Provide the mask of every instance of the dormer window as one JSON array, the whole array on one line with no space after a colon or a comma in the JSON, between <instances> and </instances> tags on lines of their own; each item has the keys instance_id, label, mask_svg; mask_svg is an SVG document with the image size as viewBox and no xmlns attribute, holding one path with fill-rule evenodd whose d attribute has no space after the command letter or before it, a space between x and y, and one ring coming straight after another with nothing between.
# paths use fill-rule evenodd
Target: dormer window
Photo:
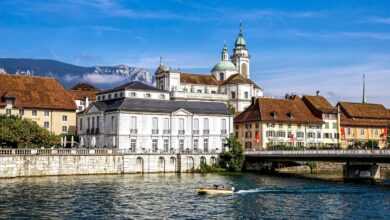
<instances>
[{"instance_id":1,"label":"dormer window","mask_svg":"<svg viewBox=\"0 0 390 220\"><path fill-rule=\"evenodd\" d=\"M111 99L111 94L109 94L108 97L108 99Z\"/></svg>"},{"instance_id":2,"label":"dormer window","mask_svg":"<svg viewBox=\"0 0 390 220\"><path fill-rule=\"evenodd\" d=\"M117 98L118 96L118 94L116 92L114 95L114 98Z\"/></svg>"},{"instance_id":3,"label":"dormer window","mask_svg":"<svg viewBox=\"0 0 390 220\"><path fill-rule=\"evenodd\" d=\"M293 119L293 114L290 112L288 112L287 115L289 119Z\"/></svg>"},{"instance_id":4,"label":"dormer window","mask_svg":"<svg viewBox=\"0 0 390 220\"><path fill-rule=\"evenodd\" d=\"M225 80L225 75L222 71L220 74L220 80Z\"/></svg>"},{"instance_id":5,"label":"dormer window","mask_svg":"<svg viewBox=\"0 0 390 220\"><path fill-rule=\"evenodd\" d=\"M277 118L277 114L274 110L272 113L271 111L271 115L273 119L276 119Z\"/></svg>"}]
</instances>

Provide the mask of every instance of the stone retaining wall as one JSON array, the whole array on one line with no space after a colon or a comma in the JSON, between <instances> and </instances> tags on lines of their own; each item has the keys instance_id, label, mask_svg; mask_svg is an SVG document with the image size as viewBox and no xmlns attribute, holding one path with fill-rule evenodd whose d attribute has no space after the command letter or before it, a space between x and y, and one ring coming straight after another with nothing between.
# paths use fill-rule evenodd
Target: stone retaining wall
<instances>
[{"instance_id":1,"label":"stone retaining wall","mask_svg":"<svg viewBox=\"0 0 390 220\"><path fill-rule=\"evenodd\" d=\"M217 154L207 154L203 155L199 154L126 154L122 155L4 155L0 156L0 178L24 177L31 176L75 175L90 174L113 174L136 173L171 172L192 172L200 168L201 161L210 165L217 162Z\"/></svg>"}]
</instances>

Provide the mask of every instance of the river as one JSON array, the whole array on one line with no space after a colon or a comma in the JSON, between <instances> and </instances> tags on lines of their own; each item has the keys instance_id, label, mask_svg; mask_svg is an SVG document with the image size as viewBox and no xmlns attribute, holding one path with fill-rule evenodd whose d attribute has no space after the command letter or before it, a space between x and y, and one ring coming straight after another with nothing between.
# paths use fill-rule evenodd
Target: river
<instances>
[{"instance_id":1,"label":"river","mask_svg":"<svg viewBox=\"0 0 390 220\"><path fill-rule=\"evenodd\" d=\"M280 177L251 174L228 175L212 174L203 175L199 174L149 174L147 175L119 175L73 176L4 179L0 181L0 219L16 218L25 219L74 219L78 218L101 219L262 219L354 219L390 219L390 189L382 186L372 185L339 183L295 178ZM197 187L212 184L221 184L233 186L239 191L235 194L227 196L198 196L195 191Z\"/></svg>"}]
</instances>

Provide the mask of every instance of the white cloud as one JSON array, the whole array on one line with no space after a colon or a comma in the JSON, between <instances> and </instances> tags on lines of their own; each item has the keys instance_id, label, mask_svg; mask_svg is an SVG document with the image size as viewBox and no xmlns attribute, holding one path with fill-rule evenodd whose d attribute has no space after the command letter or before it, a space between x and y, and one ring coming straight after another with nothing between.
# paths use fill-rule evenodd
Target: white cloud
<instances>
[{"instance_id":1,"label":"white cloud","mask_svg":"<svg viewBox=\"0 0 390 220\"><path fill-rule=\"evenodd\" d=\"M66 74L63 79L67 82L73 82L79 79L79 76L75 75Z\"/></svg>"},{"instance_id":2,"label":"white cloud","mask_svg":"<svg viewBox=\"0 0 390 220\"><path fill-rule=\"evenodd\" d=\"M91 74L87 74L83 75L83 80L92 84L114 84L128 80L127 79L127 77L119 75L103 74L93 73L89 73Z\"/></svg>"}]
</instances>

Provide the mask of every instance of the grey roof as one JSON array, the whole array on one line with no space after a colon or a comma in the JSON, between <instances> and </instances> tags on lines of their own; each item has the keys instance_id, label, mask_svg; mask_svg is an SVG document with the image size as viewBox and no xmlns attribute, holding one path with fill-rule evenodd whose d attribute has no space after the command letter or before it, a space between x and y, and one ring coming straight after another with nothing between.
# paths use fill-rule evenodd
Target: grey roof
<instances>
[{"instance_id":1,"label":"grey roof","mask_svg":"<svg viewBox=\"0 0 390 220\"><path fill-rule=\"evenodd\" d=\"M109 100L103 101L99 101L92 104L100 110L104 112L121 110L125 111L144 112L153 112L170 113L174 112L179 109L184 109L192 113L199 114L221 114L228 115L229 113L227 106L223 103L213 102L184 101L164 100L139 99L127 98L123 98L121 99Z\"/></svg>"},{"instance_id":2,"label":"grey roof","mask_svg":"<svg viewBox=\"0 0 390 220\"><path fill-rule=\"evenodd\" d=\"M100 92L99 94L110 92L125 90L142 90L151 91L164 92L168 92L152 86L139 81L132 81L127 83L126 83L112 89L110 89Z\"/></svg>"}]
</instances>

